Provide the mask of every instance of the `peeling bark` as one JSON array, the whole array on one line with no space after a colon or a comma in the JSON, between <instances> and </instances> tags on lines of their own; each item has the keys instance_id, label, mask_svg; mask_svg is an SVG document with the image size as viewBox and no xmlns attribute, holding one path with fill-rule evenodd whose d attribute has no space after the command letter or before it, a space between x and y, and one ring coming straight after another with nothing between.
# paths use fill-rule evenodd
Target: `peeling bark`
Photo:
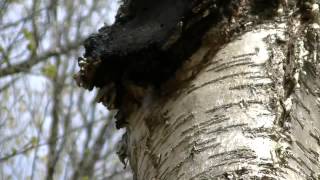
<instances>
[{"instance_id":1,"label":"peeling bark","mask_svg":"<svg viewBox=\"0 0 320 180\"><path fill-rule=\"evenodd\" d=\"M127 79L121 82L127 85L124 92L133 99L127 98L120 106L125 114L127 132L122 142L118 153L124 163L128 157L135 178L144 180L207 179L320 179L320 74L319 41L320 27L318 23L318 5L312 1L268 1L264 7L269 7L271 11L266 12L252 11L258 10L263 0L258 1L238 1L236 9L228 18L215 23L203 36L200 47L173 72L169 78L161 82L159 87L155 88L152 84L142 86ZM110 99L115 99L109 89L117 88L116 84L109 84L99 97L110 108ZM80 77L80 82L87 83Z\"/></svg>"}]
</instances>

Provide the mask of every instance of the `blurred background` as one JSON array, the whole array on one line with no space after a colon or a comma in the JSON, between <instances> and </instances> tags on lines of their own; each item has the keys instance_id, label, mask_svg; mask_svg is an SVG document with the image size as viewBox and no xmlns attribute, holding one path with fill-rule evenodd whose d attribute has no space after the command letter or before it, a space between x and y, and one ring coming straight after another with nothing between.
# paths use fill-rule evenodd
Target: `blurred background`
<instances>
[{"instance_id":1,"label":"blurred background","mask_svg":"<svg viewBox=\"0 0 320 180\"><path fill-rule=\"evenodd\" d=\"M86 91L76 86L73 75L78 70L77 57L82 55L84 51L82 43L88 35L95 32L105 24L112 24L120 2L116 0L0 0L0 180L27 180L50 179L64 180L75 179L86 180L97 179L120 180L132 179L129 168L125 168L116 155L116 144L122 136L123 131L116 130L113 118L113 112L109 112L101 104L97 104L94 99L95 92Z\"/></svg>"}]
</instances>

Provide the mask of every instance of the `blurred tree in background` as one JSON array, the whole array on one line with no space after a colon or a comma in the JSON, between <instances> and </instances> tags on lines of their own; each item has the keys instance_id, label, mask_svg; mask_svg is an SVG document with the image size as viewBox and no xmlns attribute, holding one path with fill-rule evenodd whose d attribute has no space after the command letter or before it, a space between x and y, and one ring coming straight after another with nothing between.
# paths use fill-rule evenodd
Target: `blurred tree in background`
<instances>
[{"instance_id":1,"label":"blurred tree in background","mask_svg":"<svg viewBox=\"0 0 320 180\"><path fill-rule=\"evenodd\" d=\"M102 105L96 104L92 93L86 92L76 86L72 76L76 70L76 56L83 53L81 47L83 41L90 33L95 32L97 27L112 23L119 4L116 0L58 0L0 0L0 135L0 179L83 179L132 179L128 169L124 169L115 154L115 144L121 136L121 132L115 132L112 112L106 113L106 109Z\"/></svg>"}]
</instances>

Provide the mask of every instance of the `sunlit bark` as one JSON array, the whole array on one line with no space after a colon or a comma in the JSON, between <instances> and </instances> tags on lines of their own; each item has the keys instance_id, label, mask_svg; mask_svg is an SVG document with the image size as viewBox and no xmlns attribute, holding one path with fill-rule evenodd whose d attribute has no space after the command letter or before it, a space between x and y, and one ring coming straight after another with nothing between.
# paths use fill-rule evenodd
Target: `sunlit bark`
<instances>
[{"instance_id":1,"label":"sunlit bark","mask_svg":"<svg viewBox=\"0 0 320 180\"><path fill-rule=\"evenodd\" d=\"M204 62L208 59L207 63L193 79L182 83L180 78L176 78L171 84L182 84L171 93L161 96L155 95L150 92L146 95L140 108L130 115L128 122L128 156L136 179L144 180L209 179L316 179L320 178L320 100L318 41L319 26L315 24L301 23L296 18L280 23L275 21L254 26L251 31L244 33L225 45L215 54L210 52L215 46L207 42L195 53L186 64L190 67L180 71L176 76L185 79L199 67L192 62ZM206 36L206 41L211 42L218 36Z\"/></svg>"}]
</instances>

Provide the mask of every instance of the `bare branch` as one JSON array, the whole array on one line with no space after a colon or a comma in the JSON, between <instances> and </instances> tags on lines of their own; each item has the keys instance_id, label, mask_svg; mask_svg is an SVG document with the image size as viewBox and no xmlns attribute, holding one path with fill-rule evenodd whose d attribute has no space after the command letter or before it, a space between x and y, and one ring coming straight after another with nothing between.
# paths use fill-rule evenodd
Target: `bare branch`
<instances>
[{"instance_id":1,"label":"bare branch","mask_svg":"<svg viewBox=\"0 0 320 180\"><path fill-rule=\"evenodd\" d=\"M13 78L11 81L0 87L0 93L6 90L10 87L12 86L12 84L16 82L19 78Z\"/></svg>"},{"instance_id":2,"label":"bare branch","mask_svg":"<svg viewBox=\"0 0 320 180\"><path fill-rule=\"evenodd\" d=\"M110 126L111 123L107 120L106 121L103 127L100 129L98 137L96 139L94 144L92 148L88 149L85 149L85 152L81 161L80 161L77 169L73 175L72 179L75 180L76 180L82 177L92 177L94 170L95 164L98 160L101 154L101 152L106 141L107 136L108 134L108 130L107 130ZM114 116L110 114L108 119L110 120L110 119Z\"/></svg>"},{"instance_id":3,"label":"bare branch","mask_svg":"<svg viewBox=\"0 0 320 180\"><path fill-rule=\"evenodd\" d=\"M14 74L23 72L27 72L35 65L41 62L47 61L49 58L63 55L64 54L70 53L70 51L78 49L81 45L84 39L79 39L81 40L76 41L65 46L60 48L59 50L54 50L48 51L39 56L29 59L29 58L18 64L8 67L0 69L0 78L3 77Z\"/></svg>"},{"instance_id":4,"label":"bare branch","mask_svg":"<svg viewBox=\"0 0 320 180\"><path fill-rule=\"evenodd\" d=\"M51 124L50 129L51 130L48 142L49 142L49 157L47 165L47 178L45 178L49 180L53 179L53 176L55 171L55 167L59 157L58 158L57 149L57 142L56 140L58 136L59 132L59 124L60 118L59 116L61 101L60 97L63 89L63 85L64 83L59 76L59 74L56 74L52 82L53 82L54 87L53 88L53 105L51 114L52 120ZM57 69L59 69L60 63L60 59L56 59L56 65Z\"/></svg>"},{"instance_id":5,"label":"bare branch","mask_svg":"<svg viewBox=\"0 0 320 180\"><path fill-rule=\"evenodd\" d=\"M8 160L13 157L17 156L18 155L24 154L33 149L34 147L35 146L28 144L30 145L26 145L26 148L23 149L19 151L15 151L6 156L2 157L0 157L0 163Z\"/></svg>"}]
</instances>

